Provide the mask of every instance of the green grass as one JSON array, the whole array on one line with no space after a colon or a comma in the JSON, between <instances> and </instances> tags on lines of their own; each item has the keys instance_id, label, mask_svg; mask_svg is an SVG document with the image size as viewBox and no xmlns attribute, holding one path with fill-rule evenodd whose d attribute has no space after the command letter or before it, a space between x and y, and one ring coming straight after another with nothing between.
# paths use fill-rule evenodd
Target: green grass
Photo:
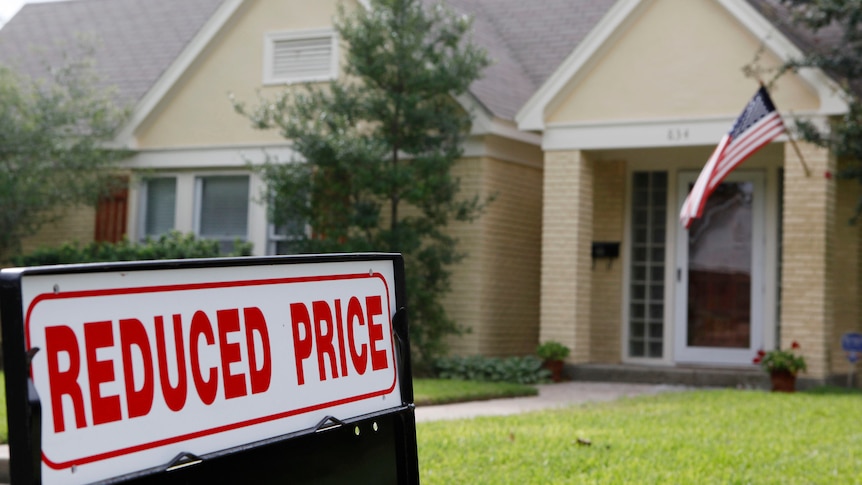
<instances>
[{"instance_id":1,"label":"green grass","mask_svg":"<svg viewBox=\"0 0 862 485\"><path fill-rule=\"evenodd\" d=\"M418 405L440 404L501 398L525 396L533 396L538 394L538 390L533 386L511 383L498 383L455 380L431 379L413 379L414 393L414 402Z\"/></svg>"},{"instance_id":2,"label":"green grass","mask_svg":"<svg viewBox=\"0 0 862 485\"><path fill-rule=\"evenodd\" d=\"M859 424L862 395L833 392L784 394L753 391L720 390L671 393L515 416L419 423L417 428L420 474L423 485L460 483L515 484L606 483L722 483L862 483L862 428ZM589 441L590 445L578 443L578 439Z\"/></svg>"}]
</instances>

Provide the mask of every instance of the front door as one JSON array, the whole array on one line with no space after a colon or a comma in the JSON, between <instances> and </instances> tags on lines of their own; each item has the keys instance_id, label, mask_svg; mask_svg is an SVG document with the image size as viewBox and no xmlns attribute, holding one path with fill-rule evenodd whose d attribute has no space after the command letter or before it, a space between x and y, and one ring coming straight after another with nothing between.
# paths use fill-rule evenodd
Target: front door
<instances>
[{"instance_id":1,"label":"front door","mask_svg":"<svg viewBox=\"0 0 862 485\"><path fill-rule=\"evenodd\" d=\"M750 364L752 356L763 344L763 290L765 239L764 220L765 215L764 176L762 172L737 171L731 174L716 189L707 200L702 218L694 220L688 230L679 223L677 242L676 298L674 343L675 361L683 363L726 364ZM678 200L679 209L696 179L697 173L680 173Z\"/></svg>"}]
</instances>

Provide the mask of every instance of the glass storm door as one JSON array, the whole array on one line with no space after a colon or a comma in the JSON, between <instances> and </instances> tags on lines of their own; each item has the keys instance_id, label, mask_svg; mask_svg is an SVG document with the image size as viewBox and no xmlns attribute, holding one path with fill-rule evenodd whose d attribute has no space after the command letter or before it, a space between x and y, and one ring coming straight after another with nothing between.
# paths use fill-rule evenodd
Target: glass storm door
<instances>
[{"instance_id":1,"label":"glass storm door","mask_svg":"<svg viewBox=\"0 0 862 485\"><path fill-rule=\"evenodd\" d=\"M765 249L764 228L764 177L762 173L741 171L732 173L716 189L707 201L702 218L694 220L688 230L679 223L677 242L677 260L674 346L676 362L714 364L750 364L753 353L762 345L764 254ZM681 173L679 182L678 207L680 207L696 179L697 173Z\"/></svg>"}]
</instances>

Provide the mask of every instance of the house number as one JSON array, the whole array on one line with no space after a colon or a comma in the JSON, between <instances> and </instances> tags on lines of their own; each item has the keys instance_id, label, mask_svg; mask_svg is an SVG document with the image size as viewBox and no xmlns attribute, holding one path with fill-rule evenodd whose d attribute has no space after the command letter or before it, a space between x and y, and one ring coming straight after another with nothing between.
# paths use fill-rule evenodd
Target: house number
<instances>
[{"instance_id":1,"label":"house number","mask_svg":"<svg viewBox=\"0 0 862 485\"><path fill-rule=\"evenodd\" d=\"M689 137L689 130L686 128L670 128L667 132L667 139L670 141L678 141L687 140Z\"/></svg>"}]
</instances>

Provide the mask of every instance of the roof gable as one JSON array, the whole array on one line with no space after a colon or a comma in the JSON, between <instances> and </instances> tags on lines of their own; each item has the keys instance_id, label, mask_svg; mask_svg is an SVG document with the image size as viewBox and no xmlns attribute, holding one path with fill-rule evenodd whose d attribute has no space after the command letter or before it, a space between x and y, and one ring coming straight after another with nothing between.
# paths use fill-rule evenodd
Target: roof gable
<instances>
[{"instance_id":1,"label":"roof gable","mask_svg":"<svg viewBox=\"0 0 862 485\"><path fill-rule=\"evenodd\" d=\"M620 0L520 110L516 119L521 130L544 130L550 121L609 121L672 117L700 119L739 109L753 92L756 85L741 74L740 69L752 59L761 41L775 62L801 54L797 48L744 0L716 0L712 2L693 2L682 0ZM817 114L833 114L846 109L834 85L822 72L809 70L799 73L805 89L814 94ZM649 93L642 92L643 76L653 76L652 84L664 83L664 87ZM611 98L627 94L636 97L641 106L626 105L624 100ZM778 83L790 86L786 90L799 94L799 88L791 86L794 80L785 78ZM695 51L689 43L694 40L713 43ZM688 17L697 11L702 17L700 26L688 25L698 19ZM650 23L653 39L643 33L645 23ZM596 98L598 92L607 106L598 106ZM722 70L716 71L711 68L723 63ZM681 61L673 57L676 53L685 56ZM738 103L719 98L729 96ZM579 98L577 89L585 89ZM699 38L713 34L713 39ZM598 70L604 70L601 76L594 73ZM608 111L597 114L602 107ZM724 34L715 36L722 28ZM668 39L676 44L665 44Z\"/></svg>"}]
</instances>

